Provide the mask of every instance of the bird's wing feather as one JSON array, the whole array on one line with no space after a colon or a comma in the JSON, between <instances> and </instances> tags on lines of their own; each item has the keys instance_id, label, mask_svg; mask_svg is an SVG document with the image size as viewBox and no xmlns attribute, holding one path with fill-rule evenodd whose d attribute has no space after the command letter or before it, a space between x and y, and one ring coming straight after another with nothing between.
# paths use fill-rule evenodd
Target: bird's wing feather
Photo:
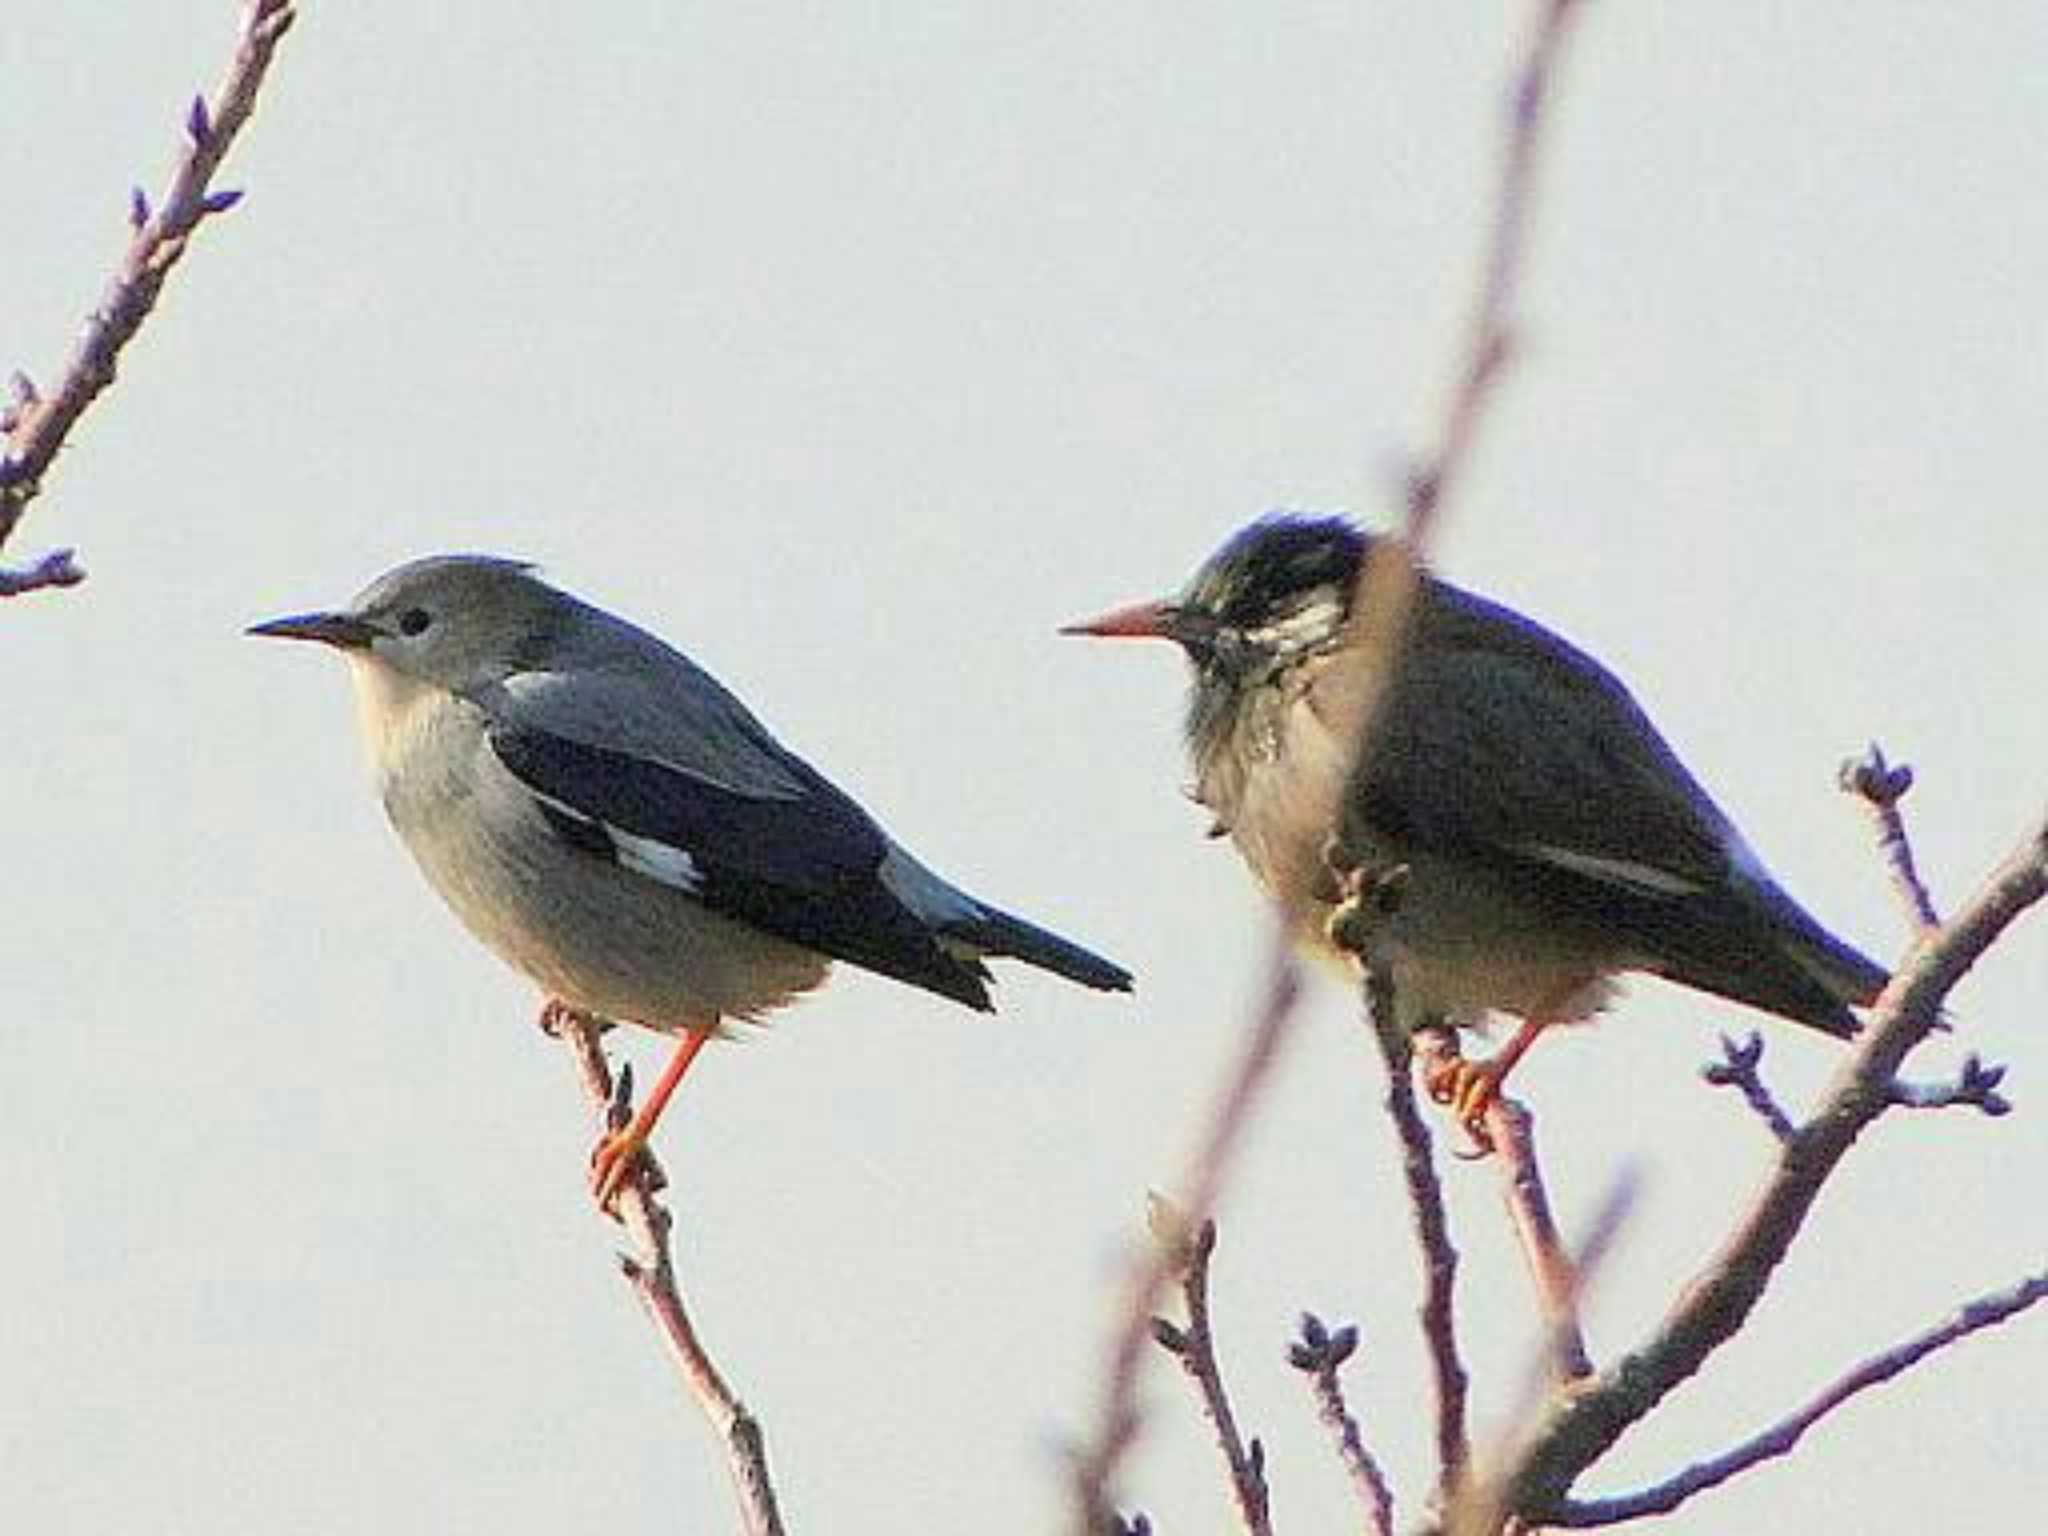
<instances>
[{"instance_id":1,"label":"bird's wing feather","mask_svg":"<svg viewBox=\"0 0 2048 1536\"><path fill-rule=\"evenodd\" d=\"M1418 616L1419 633L1405 655L1377 727L1363 778L1362 810L1377 826L1421 846L1459 850L1566 871L1642 897L1678 897L1724 887L1742 847L1723 815L1677 759L1618 681L1588 657L1527 620L1455 589L1433 585Z\"/></svg>"},{"instance_id":2,"label":"bird's wing feather","mask_svg":"<svg viewBox=\"0 0 2048 1536\"><path fill-rule=\"evenodd\" d=\"M643 843L655 843L686 857L704 879L717 874L814 894L826 894L873 877L888 849L881 831L850 800L820 780L816 793L776 799L754 795L659 761L558 735L534 726L507 722L492 725L488 741L499 759L528 789L566 811Z\"/></svg>"},{"instance_id":3,"label":"bird's wing feather","mask_svg":"<svg viewBox=\"0 0 2048 1536\"><path fill-rule=\"evenodd\" d=\"M484 701L489 749L535 798L564 840L691 895L710 909L782 938L979 1007L988 1007L981 967L946 952L926 924L880 878L891 844L858 804L779 744L728 693L687 689L701 741L681 732L674 717L650 723L646 691L585 672L569 683L541 681L541 673L517 676Z\"/></svg>"}]
</instances>

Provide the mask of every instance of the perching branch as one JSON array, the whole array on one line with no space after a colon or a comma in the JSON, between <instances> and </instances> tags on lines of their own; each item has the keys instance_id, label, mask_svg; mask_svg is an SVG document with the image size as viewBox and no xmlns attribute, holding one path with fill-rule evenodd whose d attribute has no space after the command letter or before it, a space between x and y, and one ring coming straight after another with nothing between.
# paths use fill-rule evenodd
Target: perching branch
<instances>
[{"instance_id":1,"label":"perching branch","mask_svg":"<svg viewBox=\"0 0 2048 1536\"><path fill-rule=\"evenodd\" d=\"M1210 1317L1208 1273L1218 1234L1213 1218L1203 1220L1190 1236L1185 1217L1167 1202L1155 1199L1153 1213L1154 1236L1178 1263L1180 1284L1189 1319L1185 1329L1158 1315L1150 1323L1155 1343L1179 1361L1199 1391L1226 1463L1243 1528L1253 1536L1272 1536L1269 1490L1265 1476L1263 1446L1255 1436L1247 1444L1238 1427L1218 1363Z\"/></svg>"},{"instance_id":2,"label":"perching branch","mask_svg":"<svg viewBox=\"0 0 2048 1536\"><path fill-rule=\"evenodd\" d=\"M1695 1464L1653 1486L1631 1493L1593 1500L1566 1501L1545 1515L1545 1524L1571 1528L1591 1528L1669 1512L1688 1499L1766 1461L1789 1454L1810 1427L1857 1394L1897 1376L1931 1354L1975 1332L1994 1326L2048 1297L2048 1271L1965 1304L1947 1320L1858 1365L1803 1406L1745 1442L1712 1459Z\"/></svg>"},{"instance_id":3,"label":"perching branch","mask_svg":"<svg viewBox=\"0 0 2048 1536\"><path fill-rule=\"evenodd\" d=\"M132 236L117 273L87 321L57 386L45 396L25 376L15 375L12 401L0 418L0 548L7 543L74 423L115 377L118 357L152 310L169 273L183 255L191 235L205 219L234 207L242 193L210 190L210 184L235 137L249 117L278 44L297 18L292 0L248 0L239 25L235 53L225 77L211 97L195 97L184 118L185 147L156 211L139 189L131 194L129 213ZM0 583L0 596L75 582L83 573L60 551Z\"/></svg>"},{"instance_id":4,"label":"perching branch","mask_svg":"<svg viewBox=\"0 0 2048 1536\"><path fill-rule=\"evenodd\" d=\"M633 1242L634 1255L620 1257L621 1268L692 1394L723 1444L747 1536L783 1536L783 1527L769 1473L763 1429L733 1391L705 1350L685 1309L676 1278L669 1239L672 1216L654 1197L660 1178L643 1156L618 1192L615 1215ZM541 1026L566 1044L590 1104L607 1130L618 1130L630 1117L630 1073L622 1067L616 1087L600 1042L601 1024L593 1019L551 1001L543 1013Z\"/></svg>"},{"instance_id":5,"label":"perching branch","mask_svg":"<svg viewBox=\"0 0 2048 1536\"><path fill-rule=\"evenodd\" d=\"M1815 1115L1797 1130L1742 1221L1650 1340L1604 1371L1570 1399L1555 1404L1509 1461L1501 1479L1501 1507L1539 1525L1567 1506L1573 1481L1744 1324L1834 1168L1863 1130L1894 1103L1895 1076L1906 1054L1937 1026L1942 1002L1971 966L2021 914L2048 894L2048 825L2032 831L1953 921L1923 936L1880 997L1867 1027Z\"/></svg>"},{"instance_id":6,"label":"perching branch","mask_svg":"<svg viewBox=\"0 0 2048 1536\"><path fill-rule=\"evenodd\" d=\"M1581 1281L1555 1224L1535 1148L1533 1115L1521 1102L1497 1095L1487 1107L1482 1140L1502 1171L1502 1200L1518 1237L1545 1322L1554 1377L1561 1383L1576 1381L1593 1373L1576 1307ZM1414 1045L1425 1078L1437 1072L1459 1055L1455 1033L1447 1027L1435 1026L1416 1031Z\"/></svg>"},{"instance_id":7,"label":"perching branch","mask_svg":"<svg viewBox=\"0 0 2048 1536\"><path fill-rule=\"evenodd\" d=\"M1548 1358L1557 1383L1570 1384L1593 1374L1593 1367L1579 1318L1580 1275L1556 1229L1535 1148L1533 1115L1520 1101L1498 1096L1487 1108L1485 1127L1502 1173L1502 1199L1516 1232L1545 1323Z\"/></svg>"},{"instance_id":8,"label":"perching branch","mask_svg":"<svg viewBox=\"0 0 2048 1536\"><path fill-rule=\"evenodd\" d=\"M1417 1102L1411 1070L1413 1044L1397 1022L1391 985L1376 971L1367 976L1368 1011L1387 1071L1386 1108L1402 1148L1403 1172L1424 1273L1424 1298L1418 1313L1432 1372L1439 1488L1446 1493L1459 1485L1470 1457L1467 1421L1468 1377L1459 1354L1455 1316L1455 1282L1459 1256L1451 1240L1441 1185L1436 1171L1430 1132Z\"/></svg>"},{"instance_id":9,"label":"perching branch","mask_svg":"<svg viewBox=\"0 0 2048 1536\"><path fill-rule=\"evenodd\" d=\"M1365 1445L1360 1427L1347 1405L1338 1373L1360 1342L1357 1327L1348 1324L1330 1331L1314 1313L1303 1313L1299 1339L1289 1346L1289 1362L1309 1378L1321 1422L1332 1432L1339 1458L1364 1506L1372 1536L1392 1536L1394 1516L1393 1494L1384 1473Z\"/></svg>"}]
</instances>

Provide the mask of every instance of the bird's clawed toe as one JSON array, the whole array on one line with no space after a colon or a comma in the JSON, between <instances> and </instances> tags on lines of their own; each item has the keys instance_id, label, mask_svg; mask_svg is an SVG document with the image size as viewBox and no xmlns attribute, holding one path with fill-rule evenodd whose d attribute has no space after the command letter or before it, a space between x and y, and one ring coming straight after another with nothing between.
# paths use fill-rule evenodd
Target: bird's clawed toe
<instances>
[{"instance_id":1,"label":"bird's clawed toe","mask_svg":"<svg viewBox=\"0 0 2048 1536\"><path fill-rule=\"evenodd\" d=\"M633 1124L608 1133L594 1145L589 1160L589 1185L598 1207L608 1214L615 1214L615 1199L627 1182L643 1172L650 1192L661 1189L665 1181L647 1148L647 1132Z\"/></svg>"},{"instance_id":2,"label":"bird's clawed toe","mask_svg":"<svg viewBox=\"0 0 2048 1536\"><path fill-rule=\"evenodd\" d=\"M1431 1067L1425 1076L1425 1086L1433 1101L1448 1108L1454 1120L1467 1131L1482 1154L1492 1149L1491 1139L1484 1128L1487 1111L1498 1098L1504 1071L1492 1060L1476 1062L1460 1056Z\"/></svg>"}]
</instances>

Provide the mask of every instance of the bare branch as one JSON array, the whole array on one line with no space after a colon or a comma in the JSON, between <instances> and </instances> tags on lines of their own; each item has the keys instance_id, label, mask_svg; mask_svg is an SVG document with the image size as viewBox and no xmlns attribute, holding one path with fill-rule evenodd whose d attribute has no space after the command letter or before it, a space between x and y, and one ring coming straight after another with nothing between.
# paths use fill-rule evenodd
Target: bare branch
<instances>
[{"instance_id":1,"label":"bare branch","mask_svg":"<svg viewBox=\"0 0 2048 1536\"><path fill-rule=\"evenodd\" d=\"M1591 1375L1593 1368L1578 1315L1580 1276L1560 1237L1551 1212L1535 1149L1533 1115L1521 1102L1498 1096L1487 1109L1486 1128L1500 1162L1503 1177L1502 1198L1516 1231L1546 1325L1551 1364L1559 1384L1569 1384Z\"/></svg>"},{"instance_id":2,"label":"bare branch","mask_svg":"<svg viewBox=\"0 0 2048 1536\"><path fill-rule=\"evenodd\" d=\"M1928 1356L1973 1333L1997 1325L2048 1297L2048 1271L2003 1290L1975 1298L1941 1323L1858 1365L1792 1414L1722 1455L1696 1464L1655 1485L1632 1493L1594 1500L1566 1501L1546 1514L1544 1523L1567 1528L1591 1528L1668 1512L1695 1495L1767 1461L1790 1453L1809 1428L1855 1395L1899 1375Z\"/></svg>"},{"instance_id":3,"label":"bare branch","mask_svg":"<svg viewBox=\"0 0 2048 1536\"><path fill-rule=\"evenodd\" d=\"M1424 1272L1424 1300L1418 1313L1430 1361L1436 1403L1435 1424L1440 1489L1451 1491L1463 1477L1470 1455L1467 1422L1468 1377L1458 1351L1455 1314L1455 1282L1459 1256L1452 1243L1428 1127L1416 1099L1411 1070L1413 1042L1398 1026L1391 984L1376 971L1367 975L1368 1010L1387 1070L1386 1108L1402 1147L1403 1171Z\"/></svg>"},{"instance_id":4,"label":"bare branch","mask_svg":"<svg viewBox=\"0 0 2048 1536\"><path fill-rule=\"evenodd\" d=\"M76 563L74 550L66 548L49 552L28 566L19 568L0 566L0 598L9 598L36 591L76 585L85 580L85 571Z\"/></svg>"},{"instance_id":5,"label":"bare branch","mask_svg":"<svg viewBox=\"0 0 2048 1536\"><path fill-rule=\"evenodd\" d=\"M690 1391L723 1444L747 1536L783 1536L783 1527L769 1473L763 1429L733 1391L705 1350L685 1309L674 1270L669 1237L673 1218L654 1197L659 1178L643 1157L621 1187L615 1203L616 1216L633 1242L634 1256L621 1256L621 1270L655 1327ZM600 1042L600 1022L552 1002L543 1013L542 1026L563 1041L570 1052L587 1098L607 1129L623 1126L631 1106L625 1070L616 1088Z\"/></svg>"},{"instance_id":6,"label":"bare branch","mask_svg":"<svg viewBox=\"0 0 2048 1536\"><path fill-rule=\"evenodd\" d=\"M1577 1312L1580 1278L1555 1225L1535 1148L1533 1116L1523 1103L1499 1095L1488 1105L1482 1141L1497 1159L1503 1177L1501 1194L1521 1247L1545 1322L1555 1379L1568 1384L1593 1373ZM1417 1031L1415 1046L1426 1078L1457 1058L1460 1051L1453 1031L1442 1026Z\"/></svg>"},{"instance_id":7,"label":"bare branch","mask_svg":"<svg viewBox=\"0 0 2048 1536\"><path fill-rule=\"evenodd\" d=\"M2036 828L1950 924L1923 936L1877 1002L1872 1018L1816 1115L1796 1132L1744 1218L1652 1338L1553 1409L1511 1459L1503 1481L1504 1508L1539 1524L1565 1503L1573 1481L1744 1324L1834 1168L1861 1132L1893 1103L1893 1083L1904 1056L1937 1026L1942 1000L2007 927L2048 892L2048 827Z\"/></svg>"},{"instance_id":8,"label":"bare branch","mask_svg":"<svg viewBox=\"0 0 2048 1536\"><path fill-rule=\"evenodd\" d=\"M1209 1309L1208 1274L1218 1235L1214 1218L1203 1220L1190 1237L1184 1216L1162 1200L1155 1202L1154 1233L1176 1260L1189 1320L1184 1330L1161 1316L1151 1320L1154 1342L1178 1360L1197 1387L1226 1463L1243 1527L1252 1536L1271 1536L1270 1501L1261 1442L1255 1437L1247 1444L1239 1430L1217 1359Z\"/></svg>"},{"instance_id":9,"label":"bare branch","mask_svg":"<svg viewBox=\"0 0 2048 1536\"><path fill-rule=\"evenodd\" d=\"M1115 1473L1136 1432L1135 1389L1152 1318L1160 1297L1175 1276L1175 1256L1156 1243L1143 1261L1133 1265L1119 1311L1094 1432L1074 1460L1076 1531L1085 1536L1116 1529L1119 1518L1109 1498ZM1275 931L1265 998L1237 1065L1229 1077L1181 1182L1180 1207L1190 1222L1205 1221L1213 1209L1229 1165L1292 1022L1300 990L1300 975L1283 932Z\"/></svg>"},{"instance_id":10,"label":"bare branch","mask_svg":"<svg viewBox=\"0 0 2048 1536\"><path fill-rule=\"evenodd\" d=\"M248 0L239 23L235 52L225 77L211 98L196 97L185 114L185 146L159 207L152 213L145 195L131 192L128 220L134 233L118 270L84 327L62 377L48 395L40 395L26 379L18 375L0 454L0 547L8 541L74 423L115 377L117 358L150 313L167 278L202 220L231 208L241 193L210 190L211 180L251 112L277 46L297 18L293 0Z\"/></svg>"},{"instance_id":11,"label":"bare branch","mask_svg":"<svg viewBox=\"0 0 2048 1536\"><path fill-rule=\"evenodd\" d=\"M1424 542L1456 478L1468 460L1484 406L1512 350L1515 302L1518 296L1535 193L1544 115L1570 24L1579 8L1575 0L1546 0L1511 89L1509 126L1493 208L1490 239L1468 328L1464 355L1434 461L1412 474L1407 488L1408 536L1418 548Z\"/></svg>"},{"instance_id":12,"label":"bare branch","mask_svg":"<svg viewBox=\"0 0 2048 1536\"><path fill-rule=\"evenodd\" d=\"M1975 1107L1991 1118L2001 1117L2010 1112L2013 1105L1997 1090L2007 1071L2002 1065L1984 1064L1975 1052L1966 1056L1954 1080L1924 1084L1896 1081L1890 1086L1891 1102L1894 1106L1913 1109L1938 1109L1958 1106Z\"/></svg>"},{"instance_id":13,"label":"bare branch","mask_svg":"<svg viewBox=\"0 0 2048 1536\"><path fill-rule=\"evenodd\" d=\"M1360 1427L1347 1406L1338 1372L1355 1350L1359 1340L1357 1327L1348 1324L1330 1331L1313 1312L1302 1314L1300 1338L1289 1347L1289 1362L1309 1378L1321 1422L1333 1433L1340 1461L1365 1507L1371 1536L1392 1536L1394 1517L1393 1494L1384 1473L1364 1444Z\"/></svg>"},{"instance_id":14,"label":"bare branch","mask_svg":"<svg viewBox=\"0 0 2048 1536\"><path fill-rule=\"evenodd\" d=\"M1795 1126L1762 1080L1760 1066L1764 1043L1761 1033L1753 1030L1746 1041L1740 1044L1724 1033L1719 1037L1724 1059L1703 1065L1700 1070L1702 1078L1712 1086L1737 1088L1748 1104L1781 1144L1790 1144L1796 1133Z\"/></svg>"},{"instance_id":15,"label":"bare branch","mask_svg":"<svg viewBox=\"0 0 2048 1536\"><path fill-rule=\"evenodd\" d=\"M1873 741L1862 758L1845 760L1838 771L1838 784L1845 792L1855 795L1870 812L1884 861L1913 928L1922 932L1939 926L1940 919L1918 870L1899 805L1915 780L1910 765L1889 765L1879 745Z\"/></svg>"}]
</instances>

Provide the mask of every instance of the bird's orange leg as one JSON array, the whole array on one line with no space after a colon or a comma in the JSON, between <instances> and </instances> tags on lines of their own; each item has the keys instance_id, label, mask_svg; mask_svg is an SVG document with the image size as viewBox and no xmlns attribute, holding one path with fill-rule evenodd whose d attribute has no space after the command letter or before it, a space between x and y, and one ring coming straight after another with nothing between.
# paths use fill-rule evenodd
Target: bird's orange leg
<instances>
[{"instance_id":1,"label":"bird's orange leg","mask_svg":"<svg viewBox=\"0 0 2048 1536\"><path fill-rule=\"evenodd\" d=\"M716 1025L710 1024L688 1030L637 1112L625 1127L607 1133L593 1150L590 1160L590 1184L600 1209L609 1210L620 1188L630 1175L666 1105L704 1044L711 1038Z\"/></svg>"},{"instance_id":2,"label":"bird's orange leg","mask_svg":"<svg viewBox=\"0 0 2048 1536\"><path fill-rule=\"evenodd\" d=\"M1550 1022L1546 1011L1538 1011L1523 1019L1510 1039L1488 1059L1478 1062L1455 1056L1432 1069L1425 1082L1433 1101L1448 1106L1458 1122L1484 1139L1482 1126L1487 1108L1496 1100L1507 1075Z\"/></svg>"}]
</instances>

